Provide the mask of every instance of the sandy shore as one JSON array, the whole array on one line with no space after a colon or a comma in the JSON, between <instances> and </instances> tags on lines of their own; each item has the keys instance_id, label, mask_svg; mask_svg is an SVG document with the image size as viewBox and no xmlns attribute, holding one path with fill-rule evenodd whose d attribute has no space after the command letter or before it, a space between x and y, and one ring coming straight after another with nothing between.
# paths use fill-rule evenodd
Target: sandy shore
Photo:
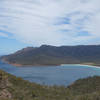
<instances>
[{"instance_id":1,"label":"sandy shore","mask_svg":"<svg viewBox=\"0 0 100 100\"><path fill-rule=\"evenodd\" d=\"M61 64L61 66L65 66L68 65L66 66L71 65L75 66L73 65L78 66L85 66L95 68L100 68L100 66L89 65L87 64L88 65L84 64Z\"/></svg>"}]
</instances>

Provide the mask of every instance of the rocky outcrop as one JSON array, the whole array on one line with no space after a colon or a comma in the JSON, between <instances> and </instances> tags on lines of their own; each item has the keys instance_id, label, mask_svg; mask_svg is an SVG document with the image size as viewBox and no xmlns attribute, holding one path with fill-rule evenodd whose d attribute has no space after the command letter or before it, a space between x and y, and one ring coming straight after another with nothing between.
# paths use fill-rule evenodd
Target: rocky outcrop
<instances>
[{"instance_id":1,"label":"rocky outcrop","mask_svg":"<svg viewBox=\"0 0 100 100\"><path fill-rule=\"evenodd\" d=\"M8 86L12 86L11 85L8 80L8 77L2 72L0 72L0 98L5 99L11 99L12 97L11 93L6 89L10 87Z\"/></svg>"}]
</instances>

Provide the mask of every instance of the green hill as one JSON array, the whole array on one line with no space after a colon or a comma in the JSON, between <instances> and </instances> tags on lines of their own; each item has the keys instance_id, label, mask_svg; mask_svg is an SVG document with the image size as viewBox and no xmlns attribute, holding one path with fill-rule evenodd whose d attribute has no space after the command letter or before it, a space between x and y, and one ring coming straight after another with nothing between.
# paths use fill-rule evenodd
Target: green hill
<instances>
[{"instance_id":1,"label":"green hill","mask_svg":"<svg viewBox=\"0 0 100 100\"><path fill-rule=\"evenodd\" d=\"M71 85L67 87L61 86L57 87L59 86L45 86L33 83L31 83L20 78L18 78L14 76L4 72L0 70L0 100L100 100L100 77L96 77L98 76L91 77L84 79L77 80L76 82Z\"/></svg>"}]
</instances>

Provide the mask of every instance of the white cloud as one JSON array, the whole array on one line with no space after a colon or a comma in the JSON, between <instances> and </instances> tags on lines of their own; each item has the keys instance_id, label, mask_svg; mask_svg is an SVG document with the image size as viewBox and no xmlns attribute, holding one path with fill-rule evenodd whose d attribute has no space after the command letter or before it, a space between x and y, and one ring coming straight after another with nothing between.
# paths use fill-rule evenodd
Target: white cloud
<instances>
[{"instance_id":1,"label":"white cloud","mask_svg":"<svg viewBox=\"0 0 100 100\"><path fill-rule=\"evenodd\" d=\"M0 37L8 37L8 35L1 32L0 33Z\"/></svg>"},{"instance_id":2,"label":"white cloud","mask_svg":"<svg viewBox=\"0 0 100 100\"><path fill-rule=\"evenodd\" d=\"M63 45L84 44L99 43L98 38L100 38L100 32L99 28L100 24L100 8L99 3L100 5L100 0L54 0L8 0L3 0L1 1L0 2L0 29L2 29L6 31L11 32L13 37L25 43L36 45L46 44L57 45ZM79 33L84 34L86 35L78 35ZM85 31L91 35L84 33ZM94 39L96 41L91 41ZM7 27L2 27L5 26ZM97 42L96 40L97 37Z\"/></svg>"}]
</instances>

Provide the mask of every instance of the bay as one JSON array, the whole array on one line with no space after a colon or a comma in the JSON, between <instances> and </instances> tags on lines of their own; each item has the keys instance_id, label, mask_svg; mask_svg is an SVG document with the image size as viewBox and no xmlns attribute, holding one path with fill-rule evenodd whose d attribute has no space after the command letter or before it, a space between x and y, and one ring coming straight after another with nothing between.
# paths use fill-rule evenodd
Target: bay
<instances>
[{"instance_id":1,"label":"bay","mask_svg":"<svg viewBox=\"0 0 100 100\"><path fill-rule=\"evenodd\" d=\"M62 85L67 86L71 84L76 80L80 79L81 78L85 78L91 76L100 76L100 68L91 66L79 65L73 65L67 64L69 65L55 66L37 66L39 67L35 66L31 67L29 66L25 67L27 66L23 67L16 67L12 65L7 64L0 61L0 69L5 71L9 73L18 77L22 77L22 78L31 82L40 83L38 84L53 85Z\"/></svg>"}]
</instances>

